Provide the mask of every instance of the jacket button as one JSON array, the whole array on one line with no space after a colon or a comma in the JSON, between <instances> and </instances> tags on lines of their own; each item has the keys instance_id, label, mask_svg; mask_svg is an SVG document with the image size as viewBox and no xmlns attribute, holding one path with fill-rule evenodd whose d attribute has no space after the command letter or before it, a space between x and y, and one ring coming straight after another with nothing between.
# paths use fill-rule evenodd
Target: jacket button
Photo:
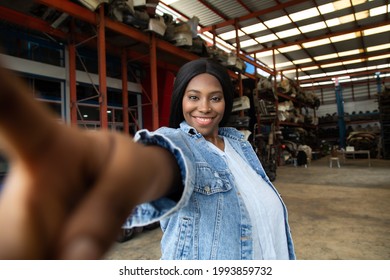
<instances>
[{"instance_id":1,"label":"jacket button","mask_svg":"<svg viewBox=\"0 0 390 280\"><path fill-rule=\"evenodd\" d=\"M211 190L209 186L205 186L204 191L205 189L206 193L210 193L210 189Z\"/></svg>"}]
</instances>

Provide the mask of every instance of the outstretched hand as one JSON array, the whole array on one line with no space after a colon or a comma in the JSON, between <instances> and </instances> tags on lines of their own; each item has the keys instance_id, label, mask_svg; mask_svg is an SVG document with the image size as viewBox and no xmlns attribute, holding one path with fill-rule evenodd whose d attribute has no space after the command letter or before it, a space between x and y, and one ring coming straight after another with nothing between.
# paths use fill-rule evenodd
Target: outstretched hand
<instances>
[{"instance_id":1,"label":"outstretched hand","mask_svg":"<svg viewBox=\"0 0 390 280\"><path fill-rule=\"evenodd\" d=\"M0 69L0 147L6 154L10 162L10 169L0 196L0 259L100 259L115 239L122 223L131 212L133 207L139 203L160 197L167 192L173 181L177 167L173 158L168 152L159 147L145 146L135 143L128 136L102 131L87 131L58 124L53 115L45 108L29 96L29 91L19 79L4 69ZM156 171L157 165L161 167L162 177Z\"/></svg>"}]
</instances>

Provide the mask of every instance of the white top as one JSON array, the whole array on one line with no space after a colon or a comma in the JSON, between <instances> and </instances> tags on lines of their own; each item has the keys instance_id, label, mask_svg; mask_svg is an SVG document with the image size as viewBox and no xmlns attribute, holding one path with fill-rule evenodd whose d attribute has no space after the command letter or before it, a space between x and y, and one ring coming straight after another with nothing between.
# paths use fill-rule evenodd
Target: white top
<instances>
[{"instance_id":1,"label":"white top","mask_svg":"<svg viewBox=\"0 0 390 280\"><path fill-rule=\"evenodd\" d=\"M223 152L211 143L209 143L225 160L234 177L238 193L242 198L245 204L250 217L253 228L253 250L254 254L253 259L265 259L269 260L276 259L289 259L283 208L280 200L277 194L265 180L253 170L249 164L236 152L227 139L224 139L225 147L225 151Z\"/></svg>"}]
</instances>

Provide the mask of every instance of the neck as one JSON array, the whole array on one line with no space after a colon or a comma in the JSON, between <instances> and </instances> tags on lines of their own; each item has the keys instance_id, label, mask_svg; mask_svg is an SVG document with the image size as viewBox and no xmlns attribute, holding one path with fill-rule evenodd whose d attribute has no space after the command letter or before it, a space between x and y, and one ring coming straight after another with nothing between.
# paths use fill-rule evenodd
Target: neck
<instances>
[{"instance_id":1,"label":"neck","mask_svg":"<svg viewBox=\"0 0 390 280\"><path fill-rule=\"evenodd\" d=\"M223 151L224 151L224 142L222 138L220 136L216 135L217 136L205 137L206 140L210 142Z\"/></svg>"}]
</instances>

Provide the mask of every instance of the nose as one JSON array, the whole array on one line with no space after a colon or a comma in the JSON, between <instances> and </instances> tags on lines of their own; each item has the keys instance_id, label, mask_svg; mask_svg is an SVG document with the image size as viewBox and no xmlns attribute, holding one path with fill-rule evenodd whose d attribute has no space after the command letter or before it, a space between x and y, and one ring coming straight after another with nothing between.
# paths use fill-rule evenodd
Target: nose
<instances>
[{"instance_id":1,"label":"nose","mask_svg":"<svg viewBox=\"0 0 390 280\"><path fill-rule=\"evenodd\" d=\"M206 99L202 99L199 104L198 109L199 112L205 113L209 113L211 111L211 107L208 100Z\"/></svg>"}]
</instances>

